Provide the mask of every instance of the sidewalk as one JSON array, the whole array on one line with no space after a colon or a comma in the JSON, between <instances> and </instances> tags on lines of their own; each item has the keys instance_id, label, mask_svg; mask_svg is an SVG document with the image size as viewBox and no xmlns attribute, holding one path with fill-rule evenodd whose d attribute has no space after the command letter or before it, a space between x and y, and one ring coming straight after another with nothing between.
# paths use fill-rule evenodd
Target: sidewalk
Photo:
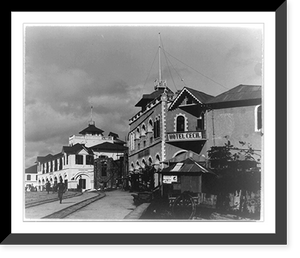
<instances>
[{"instance_id":1,"label":"sidewalk","mask_svg":"<svg viewBox=\"0 0 300 258\"><path fill-rule=\"evenodd\" d=\"M24 219L30 221L43 219L44 217L49 218L59 218L73 212L79 208L83 207L83 205L86 205L105 196L106 195L102 193L100 194L96 192L86 192L81 195L73 197L67 199L63 199L61 205L58 200L56 201L47 203L33 207L25 208Z\"/></svg>"}]
</instances>

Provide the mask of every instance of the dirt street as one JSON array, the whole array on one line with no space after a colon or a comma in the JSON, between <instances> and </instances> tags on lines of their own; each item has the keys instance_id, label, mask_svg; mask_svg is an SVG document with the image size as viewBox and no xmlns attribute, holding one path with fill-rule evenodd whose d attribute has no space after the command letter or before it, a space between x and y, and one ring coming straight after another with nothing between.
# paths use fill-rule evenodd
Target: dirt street
<instances>
[{"instance_id":1,"label":"dirt street","mask_svg":"<svg viewBox=\"0 0 300 258\"><path fill-rule=\"evenodd\" d=\"M74 213L64 218L66 220L122 220L129 213L137 207L133 203L133 198L129 192L121 190L115 190L106 192L105 191L106 196L100 200L96 201Z\"/></svg>"}]
</instances>

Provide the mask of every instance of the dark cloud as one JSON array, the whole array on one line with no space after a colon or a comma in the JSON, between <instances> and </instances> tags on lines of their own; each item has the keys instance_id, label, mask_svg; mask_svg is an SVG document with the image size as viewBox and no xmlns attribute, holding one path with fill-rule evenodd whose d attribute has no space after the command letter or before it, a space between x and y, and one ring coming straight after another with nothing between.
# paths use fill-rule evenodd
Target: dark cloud
<instances>
[{"instance_id":1,"label":"dark cloud","mask_svg":"<svg viewBox=\"0 0 300 258\"><path fill-rule=\"evenodd\" d=\"M163 45L168 52L183 62L177 60L169 56L167 62L162 52L162 77L167 80L169 87L174 90L182 88L185 84L181 81L182 77L187 85L208 93L221 93L224 89L214 84L187 67L184 63L222 83L233 87L240 83L256 84L261 81L261 74L257 62L261 62L261 30L253 32L249 29L240 37L241 28L238 34L234 29L228 30L191 27L169 26L84 26L26 26L25 33L25 125L26 161L27 166L36 155L47 155L47 151L53 153L61 151L61 146L67 144L69 136L77 133L87 126L90 116L90 107L93 106L93 117L97 126L106 132L115 131L123 140L128 131L128 121L139 109L133 106L138 102L142 95L153 91L154 81L158 76L158 60L156 55L158 46L158 31L162 34ZM237 69L237 62L244 62L243 67ZM249 82L244 80L250 78Z\"/></svg>"}]
</instances>

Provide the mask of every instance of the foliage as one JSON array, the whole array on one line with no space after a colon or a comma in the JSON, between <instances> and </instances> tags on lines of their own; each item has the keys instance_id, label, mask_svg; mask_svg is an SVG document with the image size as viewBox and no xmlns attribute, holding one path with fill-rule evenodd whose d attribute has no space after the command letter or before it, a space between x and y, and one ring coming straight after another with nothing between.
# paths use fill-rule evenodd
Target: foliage
<instances>
[{"instance_id":1,"label":"foliage","mask_svg":"<svg viewBox=\"0 0 300 258\"><path fill-rule=\"evenodd\" d=\"M261 177L260 168L258 167L259 159L255 160L254 155L258 155L249 143L247 146L249 148L245 148L246 144L245 142L240 142L243 148L239 148L235 147L229 141L223 146L213 146L208 152L209 159L212 170L217 174L217 178L211 185L212 191L219 193L232 193L239 190L248 191L254 192L260 190L261 181Z\"/></svg>"}]
</instances>

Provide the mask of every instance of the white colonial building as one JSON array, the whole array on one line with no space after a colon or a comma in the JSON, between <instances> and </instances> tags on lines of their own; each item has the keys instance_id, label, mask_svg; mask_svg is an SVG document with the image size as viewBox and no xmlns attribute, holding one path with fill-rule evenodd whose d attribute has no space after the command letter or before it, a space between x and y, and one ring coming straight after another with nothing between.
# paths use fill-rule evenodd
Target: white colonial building
<instances>
[{"instance_id":1,"label":"white colonial building","mask_svg":"<svg viewBox=\"0 0 300 258\"><path fill-rule=\"evenodd\" d=\"M84 130L80 131L78 135L73 135L69 137L69 146L63 146L61 152L54 155L50 154L46 156L38 156L36 161L37 169L37 186L39 191L42 191L45 187L46 182L49 181L52 187L55 187L61 178L66 185L68 189L80 189L85 190L94 188L94 159L98 158L101 155L105 155L114 159L117 159L124 155L124 151L128 149L122 145L126 143L118 139L118 135L111 132L106 138L103 134L104 131L95 126L95 122L91 120L88 125Z\"/></svg>"}]
</instances>

